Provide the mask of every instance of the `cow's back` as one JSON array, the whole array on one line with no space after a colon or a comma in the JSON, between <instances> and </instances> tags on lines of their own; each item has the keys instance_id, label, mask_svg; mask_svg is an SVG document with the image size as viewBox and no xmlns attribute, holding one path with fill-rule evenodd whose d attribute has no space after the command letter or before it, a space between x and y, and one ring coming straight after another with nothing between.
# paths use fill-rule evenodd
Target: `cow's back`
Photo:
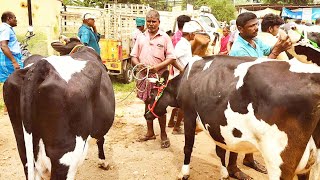
<instances>
[{"instance_id":1,"label":"cow's back","mask_svg":"<svg viewBox=\"0 0 320 180\"><path fill-rule=\"evenodd\" d=\"M9 114L14 130L21 159L23 164L32 163L27 165L31 168L33 160L27 161L27 157L35 159L35 164L39 163L43 165L47 162L46 158L50 158L53 167L57 167L57 163L76 167L78 163L75 164L70 161L80 162L79 155L75 152L82 152L85 148L78 147L78 143L86 145L85 142L89 135L96 138L100 138L107 133L113 123L115 102L113 90L111 82L103 65L97 60L88 58L86 59L74 59L69 56L53 56L43 59L39 59L31 63L25 69L15 72L8 80L4 86L5 101L8 107ZM43 170L48 169L52 166L46 165ZM51 178L57 178L57 173ZM66 152L74 152L72 155ZM28 155L32 152L32 156ZM69 172L61 169L62 171Z\"/></svg>"},{"instance_id":2,"label":"cow's back","mask_svg":"<svg viewBox=\"0 0 320 180\"><path fill-rule=\"evenodd\" d=\"M315 118L319 118L318 109L313 109L320 100L318 96L320 87L319 79L320 73L296 73L289 70L290 66L288 62L280 61L274 61L265 63L254 61L256 59L221 56L214 56L214 57L194 62L191 69L186 69L181 84L178 97L183 103L196 108L197 113L201 116L201 121L205 124L210 122L214 122L220 125L226 125L225 109L228 109L228 103L234 112L244 114L248 113L248 105L252 103L255 116L259 119L263 119L271 125L277 123L280 130L288 129L288 125L280 122L288 116L294 117L296 126L302 127L308 132L304 136L310 136L315 127L313 122ZM211 125L210 132L214 134L213 137L220 137L215 140L223 142L224 140L221 136L220 126ZM303 107L303 111L299 110Z\"/></svg>"}]
</instances>

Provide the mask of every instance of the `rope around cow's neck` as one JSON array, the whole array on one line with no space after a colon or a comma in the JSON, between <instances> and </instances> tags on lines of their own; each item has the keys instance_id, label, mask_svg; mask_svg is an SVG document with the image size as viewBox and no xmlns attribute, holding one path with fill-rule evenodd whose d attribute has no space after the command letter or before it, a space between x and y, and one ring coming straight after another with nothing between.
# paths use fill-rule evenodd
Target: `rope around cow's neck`
<instances>
[{"instance_id":1,"label":"rope around cow's neck","mask_svg":"<svg viewBox=\"0 0 320 180\"><path fill-rule=\"evenodd\" d=\"M74 48L70 51L69 55L70 55L76 52L82 47L85 45L82 44L77 44L77 45L73 47Z\"/></svg>"}]
</instances>

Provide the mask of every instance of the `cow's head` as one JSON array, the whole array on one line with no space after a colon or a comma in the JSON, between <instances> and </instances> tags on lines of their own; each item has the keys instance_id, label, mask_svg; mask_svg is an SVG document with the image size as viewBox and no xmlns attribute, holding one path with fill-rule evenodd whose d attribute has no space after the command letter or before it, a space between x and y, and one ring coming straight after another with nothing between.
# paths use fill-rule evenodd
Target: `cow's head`
<instances>
[{"instance_id":1,"label":"cow's head","mask_svg":"<svg viewBox=\"0 0 320 180\"><path fill-rule=\"evenodd\" d=\"M286 29L287 33L291 40L293 44L292 48L286 51L294 57L302 62L307 63L315 63L319 65L320 65L320 36L320 32L315 32L309 31L313 29L300 29L294 26L292 26L288 29Z\"/></svg>"},{"instance_id":2,"label":"cow's head","mask_svg":"<svg viewBox=\"0 0 320 180\"><path fill-rule=\"evenodd\" d=\"M58 41L54 42L51 43L51 45L54 49L60 53L60 55L66 55L70 53L76 45L78 45L82 44L78 38L67 38L62 40L65 42Z\"/></svg>"},{"instance_id":3,"label":"cow's head","mask_svg":"<svg viewBox=\"0 0 320 180\"><path fill-rule=\"evenodd\" d=\"M177 93L177 79L179 76L171 80L168 80L169 72L165 71L161 76L159 79L153 78L148 79L148 81L152 82L154 85L151 90L150 97L146 100L145 104L146 104L145 114L144 116L146 120L152 120L159 117L167 113L166 108L169 106L176 107L177 105L176 99Z\"/></svg>"},{"instance_id":4,"label":"cow's head","mask_svg":"<svg viewBox=\"0 0 320 180\"><path fill-rule=\"evenodd\" d=\"M206 55L206 52L209 45L210 40L210 36L209 35L205 33L199 32L200 33L196 33L194 40L191 41L192 54L195 55L200 56L202 57Z\"/></svg>"}]
</instances>

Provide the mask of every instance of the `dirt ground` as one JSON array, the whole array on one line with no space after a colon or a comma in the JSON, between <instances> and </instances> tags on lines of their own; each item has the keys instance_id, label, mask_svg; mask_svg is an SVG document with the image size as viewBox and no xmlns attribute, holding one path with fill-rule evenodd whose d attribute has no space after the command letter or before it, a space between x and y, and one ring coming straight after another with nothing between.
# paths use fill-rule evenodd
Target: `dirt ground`
<instances>
[{"instance_id":1,"label":"dirt ground","mask_svg":"<svg viewBox=\"0 0 320 180\"><path fill-rule=\"evenodd\" d=\"M146 124L143 115L143 104L139 99L131 98L117 105L115 121L112 127L106 136L105 149L106 158L111 166L111 170L103 170L98 168L98 154L94 139L90 141L90 145L86 159L83 164L78 170L76 177L77 180L88 180L117 179L121 180L136 179L151 179L162 180L176 179L182 165L184 156L183 153L184 139L184 135L171 135L172 128L167 128L167 132L171 142L171 146L166 149L160 149L159 125L157 121L154 122L157 139L145 142L137 142L136 139L146 132ZM0 180L13 180L24 179L24 175L22 165L20 161L12 128L8 116L1 113L0 118ZM196 135L194 148L191 161L191 180L216 179L220 178L219 165L219 161L215 154L213 141L204 133L202 132ZM238 163L240 168L255 179L260 180L267 179L267 176L241 165L242 154ZM263 163L262 158L258 155L254 155L259 162Z\"/></svg>"}]
</instances>

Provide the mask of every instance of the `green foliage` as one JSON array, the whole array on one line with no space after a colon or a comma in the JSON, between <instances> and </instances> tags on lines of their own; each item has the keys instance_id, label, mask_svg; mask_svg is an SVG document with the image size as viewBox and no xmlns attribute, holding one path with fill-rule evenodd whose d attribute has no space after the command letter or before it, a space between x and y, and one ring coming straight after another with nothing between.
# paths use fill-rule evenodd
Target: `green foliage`
<instances>
[{"instance_id":1,"label":"green foliage","mask_svg":"<svg viewBox=\"0 0 320 180\"><path fill-rule=\"evenodd\" d=\"M130 92L135 88L135 82L130 83L128 84L124 84L115 80L113 80L113 87L115 92L121 92L125 93Z\"/></svg>"},{"instance_id":2,"label":"green foliage","mask_svg":"<svg viewBox=\"0 0 320 180\"><path fill-rule=\"evenodd\" d=\"M272 4L286 4L297 5L301 5L313 3L313 0L262 0L263 3Z\"/></svg>"},{"instance_id":3,"label":"green foliage","mask_svg":"<svg viewBox=\"0 0 320 180\"><path fill-rule=\"evenodd\" d=\"M35 36L31 38L29 42L28 43L28 49L31 53L32 54L40 54L44 56L46 56L48 55L47 38L46 34L38 32L35 32ZM23 41L25 37L22 35L17 35L18 41L21 42Z\"/></svg>"},{"instance_id":4,"label":"green foliage","mask_svg":"<svg viewBox=\"0 0 320 180\"><path fill-rule=\"evenodd\" d=\"M115 1L107 0L64 0L61 2L65 5L79 6L90 7L94 7L99 6L101 8L105 7L105 5L109 3L113 3ZM142 1L138 0L118 0L115 2L120 3L142 3Z\"/></svg>"},{"instance_id":5,"label":"green foliage","mask_svg":"<svg viewBox=\"0 0 320 180\"><path fill-rule=\"evenodd\" d=\"M235 19L235 14L236 10L234 6L231 2L230 0L196 0L194 3L195 8L199 8L204 5L211 7L212 13L217 19L219 21L225 21L229 22L230 20Z\"/></svg>"},{"instance_id":6,"label":"green foliage","mask_svg":"<svg viewBox=\"0 0 320 180\"><path fill-rule=\"evenodd\" d=\"M128 83L130 84L124 84L120 82L116 81L116 79L114 78L112 78L112 82L116 98L116 102L117 106L122 105L124 105L131 101L135 98L136 98L136 90L135 92L136 83L134 82Z\"/></svg>"}]
</instances>

